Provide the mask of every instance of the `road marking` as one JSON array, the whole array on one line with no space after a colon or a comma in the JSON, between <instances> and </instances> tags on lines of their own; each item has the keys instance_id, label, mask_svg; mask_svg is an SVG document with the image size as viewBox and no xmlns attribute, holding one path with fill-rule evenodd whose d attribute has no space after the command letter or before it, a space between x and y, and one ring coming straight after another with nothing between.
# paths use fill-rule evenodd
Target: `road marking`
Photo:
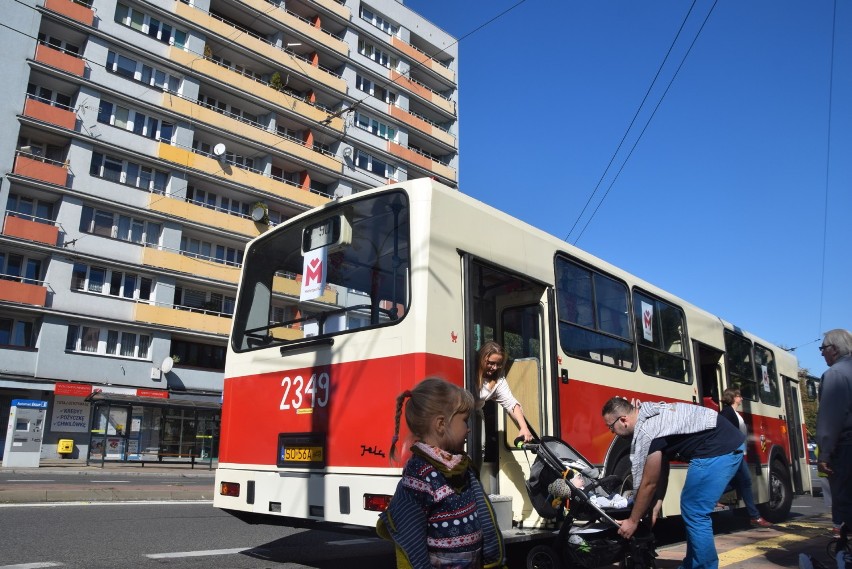
<instances>
[{"instance_id":1,"label":"road marking","mask_svg":"<svg viewBox=\"0 0 852 569\"><path fill-rule=\"evenodd\" d=\"M55 482L55 480L32 479L9 479L11 480L7 480L7 482L17 482L36 483L51 482Z\"/></svg>"},{"instance_id":2,"label":"road marking","mask_svg":"<svg viewBox=\"0 0 852 569\"><path fill-rule=\"evenodd\" d=\"M360 538L358 539L351 539L347 540L331 541L327 542L328 545L336 545L341 546L346 545L350 545L371 544L381 540L378 538Z\"/></svg>"},{"instance_id":3,"label":"road marking","mask_svg":"<svg viewBox=\"0 0 852 569\"><path fill-rule=\"evenodd\" d=\"M29 563L12 565L8 565L0 566L0 569L40 569L52 567L60 567L65 565L63 563L49 562L44 562L40 563Z\"/></svg>"},{"instance_id":4,"label":"road marking","mask_svg":"<svg viewBox=\"0 0 852 569\"><path fill-rule=\"evenodd\" d=\"M89 482L94 483L114 483L112 484L121 483L130 483L130 481L128 480L92 480Z\"/></svg>"},{"instance_id":5,"label":"road marking","mask_svg":"<svg viewBox=\"0 0 852 569\"><path fill-rule=\"evenodd\" d=\"M85 501L63 502L45 502L23 503L0 503L0 508L29 507L49 507L72 506L101 506L124 505L185 505L212 504L212 500L137 500L117 501L111 500L109 501ZM6 569L6 568L0 565L0 569Z\"/></svg>"},{"instance_id":6,"label":"road marking","mask_svg":"<svg viewBox=\"0 0 852 569\"><path fill-rule=\"evenodd\" d=\"M215 550L192 551L154 554L147 554L146 557L153 559L184 558L189 557L211 556L222 555L231 555L254 549L250 547L245 548L239 548Z\"/></svg>"},{"instance_id":7,"label":"road marking","mask_svg":"<svg viewBox=\"0 0 852 569\"><path fill-rule=\"evenodd\" d=\"M796 533L785 533L768 539L737 547L719 555L719 567L736 566L749 559L765 555L768 551L780 548L784 545L817 537L825 534L825 526L803 521L797 521L784 524L776 524L777 528Z\"/></svg>"}]
</instances>

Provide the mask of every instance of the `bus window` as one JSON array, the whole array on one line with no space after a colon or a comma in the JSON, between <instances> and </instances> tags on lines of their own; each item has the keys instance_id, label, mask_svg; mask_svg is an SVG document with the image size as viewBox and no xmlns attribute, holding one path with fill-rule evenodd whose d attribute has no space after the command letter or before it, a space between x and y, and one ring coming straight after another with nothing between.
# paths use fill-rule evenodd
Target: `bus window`
<instances>
[{"instance_id":1,"label":"bus window","mask_svg":"<svg viewBox=\"0 0 852 569\"><path fill-rule=\"evenodd\" d=\"M409 211L406 195L400 192L391 192L348 202L345 207L330 207L264 236L252 243L246 252L231 341L234 350L240 352L283 345L290 341L346 333L357 329L397 323L408 310L410 273L409 250ZM305 258L303 253L306 235L320 242L317 247L311 240L311 249L325 249L326 261L316 274L324 272L327 284L321 296L300 301L300 287ZM336 240L326 227L326 220L334 221L344 217L348 225L346 237Z\"/></svg>"},{"instance_id":2,"label":"bus window","mask_svg":"<svg viewBox=\"0 0 852 569\"><path fill-rule=\"evenodd\" d=\"M645 373L685 383L689 383L689 361L686 349L687 343L684 314L680 308L646 294L634 291L634 313L640 368Z\"/></svg>"},{"instance_id":3,"label":"bus window","mask_svg":"<svg viewBox=\"0 0 852 569\"><path fill-rule=\"evenodd\" d=\"M739 388L743 399L756 401L757 397L751 347L751 342L747 339L726 330L724 335L726 348L728 383L728 387Z\"/></svg>"},{"instance_id":4,"label":"bus window","mask_svg":"<svg viewBox=\"0 0 852 569\"><path fill-rule=\"evenodd\" d=\"M629 320L627 287L621 282L561 257L557 257L555 262L560 345L565 353L578 357L602 363L630 369L634 366L633 340Z\"/></svg>"},{"instance_id":5,"label":"bus window","mask_svg":"<svg viewBox=\"0 0 852 569\"><path fill-rule=\"evenodd\" d=\"M776 406L780 406L780 395L778 384L776 365L774 355L772 351L758 344L754 344L754 349L756 376L760 381L758 388L759 398L764 403Z\"/></svg>"}]
</instances>

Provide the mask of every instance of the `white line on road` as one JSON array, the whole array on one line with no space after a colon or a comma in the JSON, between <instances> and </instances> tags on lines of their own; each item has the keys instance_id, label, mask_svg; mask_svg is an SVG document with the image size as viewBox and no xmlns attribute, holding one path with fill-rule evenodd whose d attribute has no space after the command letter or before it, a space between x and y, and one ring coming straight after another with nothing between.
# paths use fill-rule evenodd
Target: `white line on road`
<instances>
[{"instance_id":1,"label":"white line on road","mask_svg":"<svg viewBox=\"0 0 852 569\"><path fill-rule=\"evenodd\" d=\"M55 480L33 479L9 479L11 480L7 480L7 482L19 482L36 483L51 482L55 482Z\"/></svg>"},{"instance_id":2,"label":"white line on road","mask_svg":"<svg viewBox=\"0 0 852 569\"><path fill-rule=\"evenodd\" d=\"M0 569L40 569L52 567L60 567L65 565L63 563L47 562L40 563L29 563L12 565L8 565L0 566Z\"/></svg>"},{"instance_id":3,"label":"white line on road","mask_svg":"<svg viewBox=\"0 0 852 569\"><path fill-rule=\"evenodd\" d=\"M89 482L94 483L130 483L130 481L128 480L92 480Z\"/></svg>"},{"instance_id":4,"label":"white line on road","mask_svg":"<svg viewBox=\"0 0 852 569\"><path fill-rule=\"evenodd\" d=\"M187 557L213 556L220 555L232 555L253 549L250 547L245 548L239 548L215 550L192 551L154 554L147 554L146 557L153 559L184 558Z\"/></svg>"},{"instance_id":5,"label":"white line on road","mask_svg":"<svg viewBox=\"0 0 852 569\"><path fill-rule=\"evenodd\" d=\"M65 502L48 502L26 503L0 503L0 508L27 507L48 507L71 506L88 506L143 505L187 505L212 504L212 500L176 500L172 501L160 500L133 500L129 501L87 501ZM6 568L0 565L0 569L6 569Z\"/></svg>"},{"instance_id":6,"label":"white line on road","mask_svg":"<svg viewBox=\"0 0 852 569\"><path fill-rule=\"evenodd\" d=\"M372 544L381 540L378 538L360 538L356 539L343 540L335 541L330 541L326 543L329 545L335 545L340 546L349 545Z\"/></svg>"}]
</instances>

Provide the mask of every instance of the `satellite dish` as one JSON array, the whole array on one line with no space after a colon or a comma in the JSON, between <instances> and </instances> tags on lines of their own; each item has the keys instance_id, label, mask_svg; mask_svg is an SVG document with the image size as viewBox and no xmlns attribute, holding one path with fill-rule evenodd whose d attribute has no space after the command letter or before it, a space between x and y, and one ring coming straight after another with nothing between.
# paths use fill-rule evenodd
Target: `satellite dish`
<instances>
[{"instance_id":1,"label":"satellite dish","mask_svg":"<svg viewBox=\"0 0 852 569\"><path fill-rule=\"evenodd\" d=\"M352 156L352 148L350 147L346 147L343 151L343 155L348 158Z\"/></svg>"},{"instance_id":2,"label":"satellite dish","mask_svg":"<svg viewBox=\"0 0 852 569\"><path fill-rule=\"evenodd\" d=\"M266 215L266 212L264 208L260 206L257 206L252 209L251 213L251 217L253 221L258 222L262 221Z\"/></svg>"},{"instance_id":3,"label":"satellite dish","mask_svg":"<svg viewBox=\"0 0 852 569\"><path fill-rule=\"evenodd\" d=\"M214 146L213 150L213 154L218 157L220 157L224 155L226 151L226 147L224 143L219 143Z\"/></svg>"},{"instance_id":4,"label":"satellite dish","mask_svg":"<svg viewBox=\"0 0 852 569\"><path fill-rule=\"evenodd\" d=\"M161 371L164 373L169 373L172 369L174 364L174 360L170 357L166 357L163 361L161 365Z\"/></svg>"}]
</instances>

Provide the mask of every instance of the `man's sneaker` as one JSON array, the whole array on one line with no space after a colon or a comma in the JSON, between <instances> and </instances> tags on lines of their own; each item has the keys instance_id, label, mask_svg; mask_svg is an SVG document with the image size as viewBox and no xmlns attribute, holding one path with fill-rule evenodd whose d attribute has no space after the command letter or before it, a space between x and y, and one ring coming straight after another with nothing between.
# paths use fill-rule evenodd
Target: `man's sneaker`
<instances>
[{"instance_id":1,"label":"man's sneaker","mask_svg":"<svg viewBox=\"0 0 852 569\"><path fill-rule=\"evenodd\" d=\"M754 527L772 527L773 524L761 517L751 518L751 525Z\"/></svg>"}]
</instances>

